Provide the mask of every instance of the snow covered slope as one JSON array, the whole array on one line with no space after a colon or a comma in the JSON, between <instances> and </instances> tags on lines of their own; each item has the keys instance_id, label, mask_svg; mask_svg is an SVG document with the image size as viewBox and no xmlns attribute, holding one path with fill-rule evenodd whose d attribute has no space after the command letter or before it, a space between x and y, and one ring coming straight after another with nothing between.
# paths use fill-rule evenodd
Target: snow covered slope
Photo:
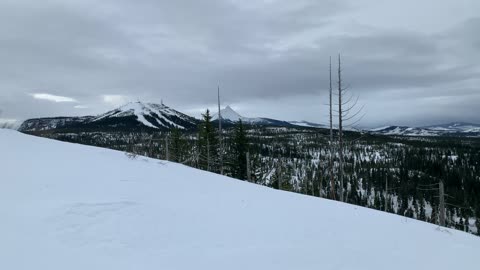
<instances>
[{"instance_id":1,"label":"snow covered slope","mask_svg":"<svg viewBox=\"0 0 480 270\"><path fill-rule=\"evenodd\" d=\"M475 269L479 266L477 256L480 249L480 238L459 231L443 229L430 224L351 205L270 189L172 163L140 157L133 160L121 152L33 137L10 130L0 130L0 216L0 269L16 270L23 269L75 270L136 269L263 269L390 269Z\"/></svg>"}]
</instances>

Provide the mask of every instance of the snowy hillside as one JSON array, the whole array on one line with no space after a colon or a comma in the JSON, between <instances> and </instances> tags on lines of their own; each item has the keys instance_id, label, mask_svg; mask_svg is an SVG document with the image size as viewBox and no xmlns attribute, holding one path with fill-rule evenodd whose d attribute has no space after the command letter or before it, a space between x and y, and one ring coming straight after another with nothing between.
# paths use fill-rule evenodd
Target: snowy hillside
<instances>
[{"instance_id":1,"label":"snowy hillside","mask_svg":"<svg viewBox=\"0 0 480 270\"><path fill-rule=\"evenodd\" d=\"M10 130L0 130L0 162L2 166L0 182L0 212L2 219L0 226L0 269L67 269L72 270L79 269L243 269L430 269L476 269L480 238L458 231L440 228L434 225L361 207L270 189L172 163L140 157L133 159L121 152L80 145L64 143L26 135Z\"/></svg>"}]
</instances>

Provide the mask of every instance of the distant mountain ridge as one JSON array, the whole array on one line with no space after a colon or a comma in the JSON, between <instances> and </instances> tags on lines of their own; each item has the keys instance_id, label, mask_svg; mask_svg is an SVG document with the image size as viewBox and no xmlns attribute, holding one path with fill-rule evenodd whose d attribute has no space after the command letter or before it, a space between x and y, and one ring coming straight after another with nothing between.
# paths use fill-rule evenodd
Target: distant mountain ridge
<instances>
[{"instance_id":1,"label":"distant mountain ridge","mask_svg":"<svg viewBox=\"0 0 480 270\"><path fill-rule=\"evenodd\" d=\"M24 132L39 131L45 131L55 129L63 128L87 123L95 117L91 116L84 116L82 117L53 117L39 118L29 119L23 122L17 130Z\"/></svg>"},{"instance_id":2,"label":"distant mountain ridge","mask_svg":"<svg viewBox=\"0 0 480 270\"><path fill-rule=\"evenodd\" d=\"M443 124L426 126L420 127L396 126L388 126L372 129L370 131L371 133L385 135L417 136L461 136L480 137L480 124L475 124L463 122L453 122L451 123Z\"/></svg>"},{"instance_id":3,"label":"distant mountain ridge","mask_svg":"<svg viewBox=\"0 0 480 270\"><path fill-rule=\"evenodd\" d=\"M322 128L330 128L327 125L315 123L307 121L289 121L290 124L297 126L305 127Z\"/></svg>"},{"instance_id":4,"label":"distant mountain ridge","mask_svg":"<svg viewBox=\"0 0 480 270\"><path fill-rule=\"evenodd\" d=\"M61 117L52 117L29 119L20 124L11 122L0 123L0 127L17 129L22 132L47 132L53 130L59 130L72 132L91 131L114 131L169 130L173 128L184 130L195 130L201 121L171 108L163 104L136 102L130 102L120 107L97 116ZM453 122L451 123L419 127L397 126L387 126L363 131L374 134L400 136L433 136L480 137L480 125L463 122ZM222 121L226 126L233 125L241 120L244 124L255 126L263 126L301 128L316 128L325 129L329 126L305 121L287 121L258 117L244 117L228 106L221 110ZM218 114L213 114L212 121L218 121ZM358 131L349 128L343 130Z\"/></svg>"}]
</instances>

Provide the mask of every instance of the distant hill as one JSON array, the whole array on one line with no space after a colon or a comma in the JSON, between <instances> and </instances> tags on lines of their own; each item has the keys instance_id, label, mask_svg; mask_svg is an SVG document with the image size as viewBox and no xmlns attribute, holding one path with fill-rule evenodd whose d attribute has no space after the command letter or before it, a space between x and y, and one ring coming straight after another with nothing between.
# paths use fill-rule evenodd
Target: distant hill
<instances>
[{"instance_id":1,"label":"distant hill","mask_svg":"<svg viewBox=\"0 0 480 270\"><path fill-rule=\"evenodd\" d=\"M386 135L418 136L461 136L476 137L480 137L480 125L476 124L461 122L454 122L445 124L435 125L419 127L397 126L388 126L372 129L369 131L372 133Z\"/></svg>"}]
</instances>

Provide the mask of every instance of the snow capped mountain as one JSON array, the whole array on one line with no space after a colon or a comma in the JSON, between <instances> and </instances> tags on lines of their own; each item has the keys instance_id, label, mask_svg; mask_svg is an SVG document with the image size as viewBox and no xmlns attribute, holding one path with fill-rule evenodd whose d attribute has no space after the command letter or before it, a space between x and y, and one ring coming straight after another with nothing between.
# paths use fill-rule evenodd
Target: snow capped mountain
<instances>
[{"instance_id":1,"label":"snow capped mountain","mask_svg":"<svg viewBox=\"0 0 480 270\"><path fill-rule=\"evenodd\" d=\"M221 110L221 116L223 121L229 123L233 123L237 122L241 120L244 123L252 125L260 125L281 126L293 126L289 122L267 118L261 118L257 117L251 118L242 116L234 110L229 106L227 106L227 107ZM218 113L217 113L212 116L212 120L218 120Z\"/></svg>"},{"instance_id":2,"label":"snow capped mountain","mask_svg":"<svg viewBox=\"0 0 480 270\"><path fill-rule=\"evenodd\" d=\"M248 118L242 116L235 111L229 106L227 106L227 107L221 110L220 109L222 119L234 122L241 120L245 122ZM218 120L218 113L217 113L212 116L212 120Z\"/></svg>"},{"instance_id":3,"label":"snow capped mountain","mask_svg":"<svg viewBox=\"0 0 480 270\"><path fill-rule=\"evenodd\" d=\"M120 122L115 120L134 117L138 123L146 127L157 129L168 129L172 128L189 129L196 127L197 122L194 118L177 111L163 104L146 103L138 102L132 102L115 109L92 119L91 123L95 124L102 122Z\"/></svg>"},{"instance_id":4,"label":"snow capped mountain","mask_svg":"<svg viewBox=\"0 0 480 270\"><path fill-rule=\"evenodd\" d=\"M235 111L229 106L228 106L221 110L220 109L222 120L226 121L237 122L241 120L242 122L247 123L255 123L263 121L262 118L250 118L241 116L240 114ZM217 113L212 116L212 120L218 120L218 113Z\"/></svg>"},{"instance_id":5,"label":"snow capped mountain","mask_svg":"<svg viewBox=\"0 0 480 270\"><path fill-rule=\"evenodd\" d=\"M164 130L172 128L187 129L192 129L196 127L198 120L175 110L163 104L146 103L138 102L132 102L98 116L70 117L40 118L27 120L20 126L19 130L25 132L43 131L57 129L103 130L108 129L108 130L125 129L133 130L142 129L157 129Z\"/></svg>"},{"instance_id":6,"label":"snow capped mountain","mask_svg":"<svg viewBox=\"0 0 480 270\"><path fill-rule=\"evenodd\" d=\"M467 123L459 122L445 124L419 127L395 126L389 126L372 129L369 131L376 134L389 135L417 136L463 136L480 137L480 125L476 124Z\"/></svg>"},{"instance_id":7,"label":"snow capped mountain","mask_svg":"<svg viewBox=\"0 0 480 270\"><path fill-rule=\"evenodd\" d=\"M282 270L301 269L385 269L394 270L417 269L476 269L480 238L463 232L403 217L349 204L276 190L177 164L143 157L129 158L122 152L29 136L12 130L0 130L0 162L2 166L0 181L0 212L3 218L0 228L0 269L98 270L105 269L125 270L130 269L209 269L213 270L268 269Z\"/></svg>"}]
</instances>

